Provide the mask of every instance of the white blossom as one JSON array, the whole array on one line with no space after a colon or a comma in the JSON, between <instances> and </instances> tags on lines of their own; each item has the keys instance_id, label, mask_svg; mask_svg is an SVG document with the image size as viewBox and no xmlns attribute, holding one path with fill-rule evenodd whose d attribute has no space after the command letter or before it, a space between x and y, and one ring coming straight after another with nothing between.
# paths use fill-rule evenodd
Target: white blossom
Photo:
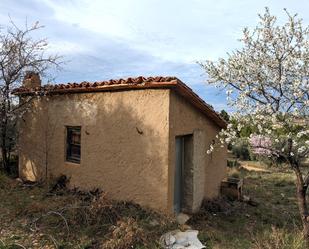
<instances>
[{"instance_id":1,"label":"white blossom","mask_svg":"<svg viewBox=\"0 0 309 249\"><path fill-rule=\"evenodd\" d=\"M298 160L302 157L308 157L309 149L309 66L309 27L302 27L302 20L286 12L288 16L286 23L280 26L276 24L276 19L267 8L265 14L259 15L260 21L257 27L252 32L248 28L244 28L242 40L243 48L228 54L226 59L220 59L216 62L208 61L199 63L206 71L209 76L208 82L224 89L228 97L228 104L236 111L231 118L237 121L237 125L228 124L226 130L220 132L218 140L220 144L225 143L233 143L246 123L255 128L257 134L266 137L272 141L272 156L282 156L287 159L292 157Z\"/></svg>"}]
</instances>

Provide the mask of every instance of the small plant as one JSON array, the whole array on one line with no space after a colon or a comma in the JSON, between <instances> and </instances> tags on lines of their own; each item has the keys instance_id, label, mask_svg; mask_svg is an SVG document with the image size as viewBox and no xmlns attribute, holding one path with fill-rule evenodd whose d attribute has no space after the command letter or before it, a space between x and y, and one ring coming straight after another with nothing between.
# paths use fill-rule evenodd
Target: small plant
<instances>
[{"instance_id":1,"label":"small plant","mask_svg":"<svg viewBox=\"0 0 309 249\"><path fill-rule=\"evenodd\" d=\"M240 165L238 161L236 160L227 160L227 167L231 168L236 167L238 167Z\"/></svg>"}]
</instances>

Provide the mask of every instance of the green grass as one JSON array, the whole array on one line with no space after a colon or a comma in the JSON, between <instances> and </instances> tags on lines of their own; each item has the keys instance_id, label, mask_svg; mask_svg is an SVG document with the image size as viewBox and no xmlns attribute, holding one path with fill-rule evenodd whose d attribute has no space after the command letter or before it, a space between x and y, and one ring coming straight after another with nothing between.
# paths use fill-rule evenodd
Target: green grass
<instances>
[{"instance_id":1,"label":"green grass","mask_svg":"<svg viewBox=\"0 0 309 249\"><path fill-rule=\"evenodd\" d=\"M152 249L159 248L158 240L163 233L177 228L176 224L169 218L148 210L144 210L137 205L127 203L111 202L103 198L96 201L90 201L88 195L82 196L66 192L56 195L47 195L44 187L23 187L14 180L0 174L0 249L22 248L18 244L28 248L97 248L108 240L112 244L117 243L117 236L121 236L121 241L133 242L134 248L145 249ZM244 178L244 193L258 203L257 208L243 202L222 200L217 200L204 206L200 212L192 217L188 224L194 229L199 230L199 238L208 248L237 249L241 248L272 249L290 248L300 249L305 248L301 238L301 224L295 197L295 190L293 173L287 170L283 172L270 169L272 173L250 172L243 170L239 170L238 175ZM56 211L62 214L69 226L69 233L62 217L56 214L46 215L51 211ZM124 237L128 232L132 233L132 237ZM157 225L151 224L153 220L157 221ZM138 237L145 241L134 240ZM235 175L235 168L230 172ZM35 227L34 220L38 220Z\"/></svg>"},{"instance_id":2,"label":"green grass","mask_svg":"<svg viewBox=\"0 0 309 249\"><path fill-rule=\"evenodd\" d=\"M201 240L210 248L278 248L274 246L268 246L259 247L259 242L266 241L270 243L275 240L271 235L276 234L278 241L280 236L284 237L282 244L282 248L305 248L301 236L301 224L298 212L295 195L295 189L293 173L285 170L284 174L276 170L270 173L260 172L249 172L245 170L239 170L238 175L244 178L244 194L251 197L254 201L258 203L257 207L241 202L227 202L230 204L222 211L217 212L207 210L202 212L204 218L200 219L194 219L193 226L201 232ZM230 173L235 174L235 169L232 169ZM299 238L296 242L290 238Z\"/></svg>"}]
</instances>

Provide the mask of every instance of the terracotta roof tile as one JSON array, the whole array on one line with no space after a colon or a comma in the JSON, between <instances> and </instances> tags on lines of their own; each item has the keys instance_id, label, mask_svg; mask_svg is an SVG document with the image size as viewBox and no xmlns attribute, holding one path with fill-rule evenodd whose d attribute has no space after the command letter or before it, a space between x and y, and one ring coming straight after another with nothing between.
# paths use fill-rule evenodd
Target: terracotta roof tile
<instances>
[{"instance_id":1,"label":"terracotta roof tile","mask_svg":"<svg viewBox=\"0 0 309 249\"><path fill-rule=\"evenodd\" d=\"M226 127L226 123L213 109L210 105L209 105L196 94L193 91L193 90L177 78L175 77L163 77L159 76L155 77L146 77L138 76L140 77L133 78L121 79L105 81L95 82L92 83L84 81L80 83L76 83L76 82L64 84L45 85L31 89L23 87L18 88L13 91L13 94L18 95L32 95L40 93L53 94L64 94L75 93L92 92L105 91L128 90L141 89L162 88L166 88L173 89L180 95L184 97L188 101L216 123L219 127L224 128Z\"/></svg>"}]
</instances>

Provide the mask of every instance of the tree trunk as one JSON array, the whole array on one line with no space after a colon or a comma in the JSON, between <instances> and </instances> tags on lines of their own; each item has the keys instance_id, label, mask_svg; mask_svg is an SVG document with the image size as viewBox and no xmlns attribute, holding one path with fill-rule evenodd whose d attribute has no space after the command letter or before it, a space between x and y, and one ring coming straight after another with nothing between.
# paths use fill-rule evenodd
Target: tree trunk
<instances>
[{"instance_id":1,"label":"tree trunk","mask_svg":"<svg viewBox=\"0 0 309 249\"><path fill-rule=\"evenodd\" d=\"M3 168L7 174L10 174L11 172L10 167L9 156L7 145L7 120L5 117L1 124L1 144L2 164Z\"/></svg>"},{"instance_id":2,"label":"tree trunk","mask_svg":"<svg viewBox=\"0 0 309 249\"><path fill-rule=\"evenodd\" d=\"M2 161L2 165L6 173L9 174L11 173L10 164L9 152L7 144L7 120L5 117L3 122L2 120L1 127L1 145Z\"/></svg>"},{"instance_id":3,"label":"tree trunk","mask_svg":"<svg viewBox=\"0 0 309 249\"><path fill-rule=\"evenodd\" d=\"M297 197L299 209L303 226L303 234L305 239L309 242L309 224L308 209L306 201L306 192L303 187L299 186L297 186Z\"/></svg>"},{"instance_id":4,"label":"tree trunk","mask_svg":"<svg viewBox=\"0 0 309 249\"><path fill-rule=\"evenodd\" d=\"M307 187L304 183L303 177L298 164L293 166L294 170L296 174L296 178L297 196L297 200L300 214L303 227L303 235L306 242L309 246L309 216L307 202L306 197Z\"/></svg>"},{"instance_id":5,"label":"tree trunk","mask_svg":"<svg viewBox=\"0 0 309 249\"><path fill-rule=\"evenodd\" d=\"M10 162L7 149L4 147L1 148L2 158L2 164L3 168L7 174L10 174L11 173Z\"/></svg>"},{"instance_id":6,"label":"tree trunk","mask_svg":"<svg viewBox=\"0 0 309 249\"><path fill-rule=\"evenodd\" d=\"M10 161L10 150L8 147L7 141L8 131L8 113L10 109L11 106L9 94L9 83L6 83L5 87L6 86L4 94L5 100L4 98L4 103L2 103L1 110L1 137L2 141L1 142L2 162L3 167L7 174L11 174Z\"/></svg>"}]
</instances>

